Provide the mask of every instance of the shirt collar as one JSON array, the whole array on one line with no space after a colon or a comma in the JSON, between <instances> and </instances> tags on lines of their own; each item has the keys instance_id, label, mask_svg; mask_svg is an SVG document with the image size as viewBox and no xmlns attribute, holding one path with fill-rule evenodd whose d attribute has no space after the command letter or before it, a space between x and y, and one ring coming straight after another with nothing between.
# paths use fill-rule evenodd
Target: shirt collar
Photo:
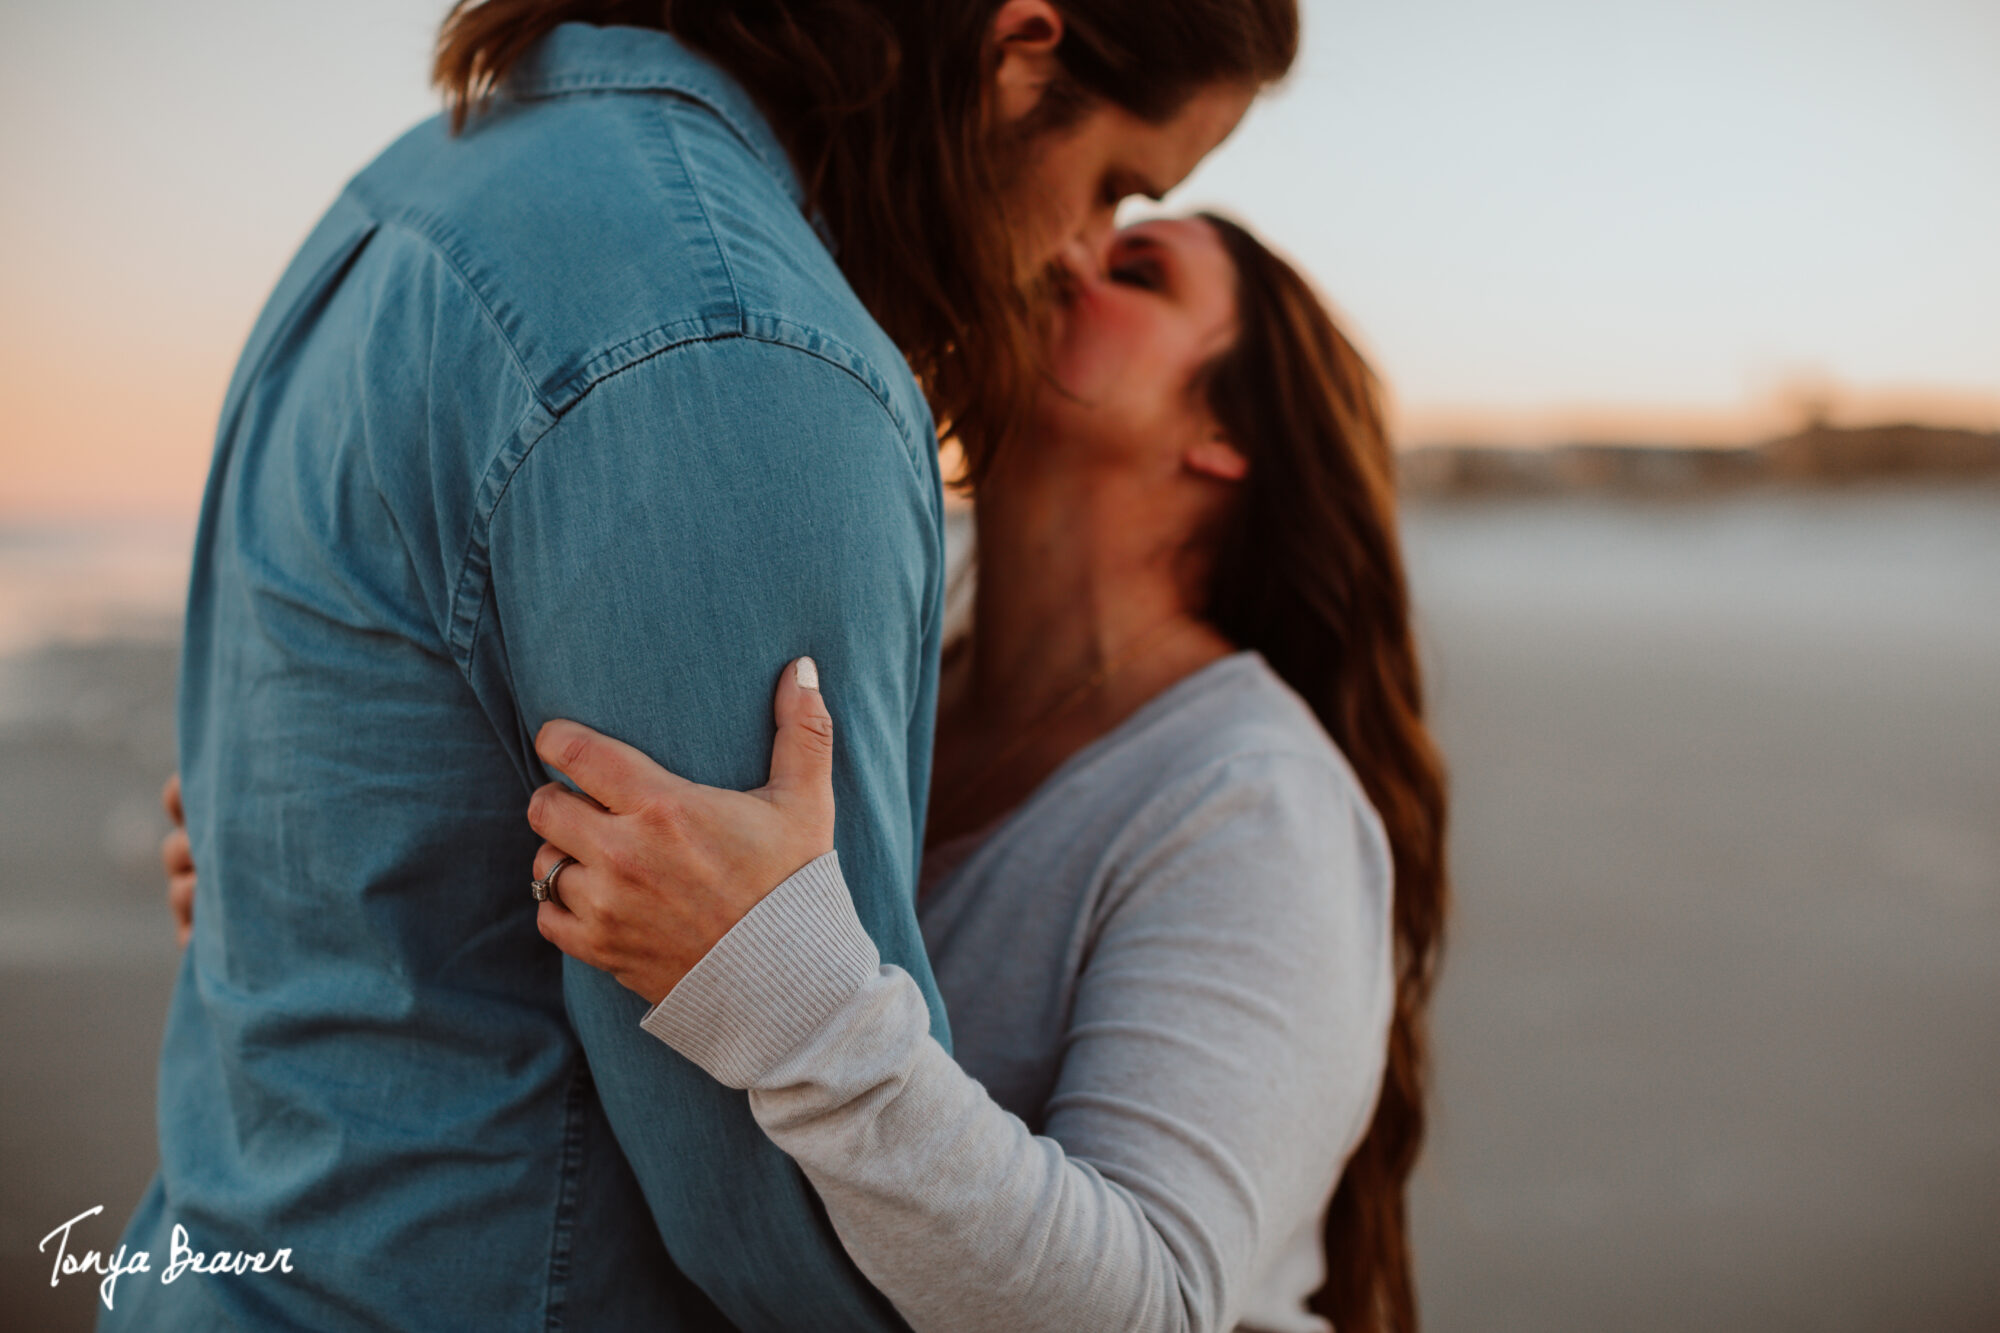
<instances>
[{"instance_id":1,"label":"shirt collar","mask_svg":"<svg viewBox=\"0 0 2000 1333\"><path fill-rule=\"evenodd\" d=\"M748 91L719 67L665 31L631 27L601 27L571 21L555 28L523 58L509 76L506 91L516 99L531 100L589 91L653 91L673 93L699 103L723 120L779 181L797 206L804 209L805 196L790 158Z\"/></svg>"}]
</instances>

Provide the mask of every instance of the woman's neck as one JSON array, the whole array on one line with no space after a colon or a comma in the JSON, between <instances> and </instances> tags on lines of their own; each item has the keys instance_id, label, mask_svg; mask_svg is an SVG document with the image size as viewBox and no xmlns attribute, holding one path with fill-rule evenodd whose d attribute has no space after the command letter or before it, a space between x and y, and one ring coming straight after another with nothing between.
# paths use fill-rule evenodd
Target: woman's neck
<instances>
[{"instance_id":1,"label":"woman's neck","mask_svg":"<svg viewBox=\"0 0 2000 1333\"><path fill-rule=\"evenodd\" d=\"M1171 574L1172 552L1157 547L1124 511L1117 496L1076 488L1061 494L1022 494L997 488L976 512L979 570L972 619L967 698L995 721L1017 724L1031 719L1080 682L1171 621L1194 622L1193 608ZM1121 676L1147 675L1145 662L1124 665Z\"/></svg>"},{"instance_id":2,"label":"woman's neck","mask_svg":"<svg viewBox=\"0 0 2000 1333\"><path fill-rule=\"evenodd\" d=\"M1040 485L1012 479L989 487L977 508L978 570L970 643L949 665L941 696L933 804L935 842L977 828L1013 806L1071 754L1111 729L1167 687L1233 650L1198 614L1199 571L1191 568L1170 520L1112 484L1079 484L1073 479Z\"/></svg>"}]
</instances>

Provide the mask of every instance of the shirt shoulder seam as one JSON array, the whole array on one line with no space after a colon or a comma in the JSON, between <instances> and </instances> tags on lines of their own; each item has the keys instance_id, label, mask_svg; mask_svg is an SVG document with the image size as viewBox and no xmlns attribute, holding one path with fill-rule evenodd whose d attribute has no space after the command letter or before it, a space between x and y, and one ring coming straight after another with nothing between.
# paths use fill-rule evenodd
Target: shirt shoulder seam
<instances>
[{"instance_id":1,"label":"shirt shoulder seam","mask_svg":"<svg viewBox=\"0 0 2000 1333\"><path fill-rule=\"evenodd\" d=\"M452 583L446 614L447 643L462 671L470 673L491 577L487 541L492 517L516 471L550 430L602 383L682 346L737 338L787 348L828 364L856 381L889 419L912 465L917 444L905 413L898 410L886 379L864 353L827 331L771 313L749 314L736 299L734 318L719 322L714 316L698 316L661 324L603 349L553 395L542 392L493 307L471 277L448 229L423 212L381 210L357 187L353 195L378 227L408 236L434 258L476 308L498 344L529 401L512 432L482 468L473 517Z\"/></svg>"}]
</instances>

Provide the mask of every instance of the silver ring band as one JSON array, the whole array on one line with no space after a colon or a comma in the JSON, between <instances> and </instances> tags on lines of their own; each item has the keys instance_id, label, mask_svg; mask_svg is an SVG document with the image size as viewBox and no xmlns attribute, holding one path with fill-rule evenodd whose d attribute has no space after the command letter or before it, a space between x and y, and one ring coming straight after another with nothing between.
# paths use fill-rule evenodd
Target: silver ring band
<instances>
[{"instance_id":1,"label":"silver ring band","mask_svg":"<svg viewBox=\"0 0 2000 1333\"><path fill-rule=\"evenodd\" d=\"M562 855L543 877L531 881L531 896L535 902L556 901L560 906L561 900L557 892L557 879L563 869L574 862L574 857Z\"/></svg>"}]
</instances>

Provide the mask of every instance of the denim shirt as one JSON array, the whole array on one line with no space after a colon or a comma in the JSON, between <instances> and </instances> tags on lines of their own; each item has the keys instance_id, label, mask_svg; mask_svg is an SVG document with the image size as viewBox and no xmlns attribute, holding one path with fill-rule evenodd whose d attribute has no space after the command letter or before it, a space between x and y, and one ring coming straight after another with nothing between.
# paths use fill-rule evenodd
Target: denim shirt
<instances>
[{"instance_id":1,"label":"denim shirt","mask_svg":"<svg viewBox=\"0 0 2000 1333\"><path fill-rule=\"evenodd\" d=\"M197 544L180 688L180 758L199 880L194 933L173 996L160 1072L160 1169L125 1238L154 1255L155 1277L126 1277L101 1328L477 1329L886 1328L899 1322L848 1261L800 1173L757 1129L742 1093L725 1088L641 1031L644 1000L554 950L537 933L525 800L548 777L531 745L544 720L568 716L627 740L693 780L745 789L765 780L777 673L798 654L815 656L837 722L838 853L882 957L919 979L941 1040L946 1028L913 910L935 699L944 556L933 421L902 357L856 299L808 218L786 154L741 86L662 32L568 25L552 33L462 136L436 120L412 130L350 184L307 240L254 329L227 395ZM291 1272L157 1280L180 1226L194 1251L291 1251Z\"/></svg>"}]
</instances>

